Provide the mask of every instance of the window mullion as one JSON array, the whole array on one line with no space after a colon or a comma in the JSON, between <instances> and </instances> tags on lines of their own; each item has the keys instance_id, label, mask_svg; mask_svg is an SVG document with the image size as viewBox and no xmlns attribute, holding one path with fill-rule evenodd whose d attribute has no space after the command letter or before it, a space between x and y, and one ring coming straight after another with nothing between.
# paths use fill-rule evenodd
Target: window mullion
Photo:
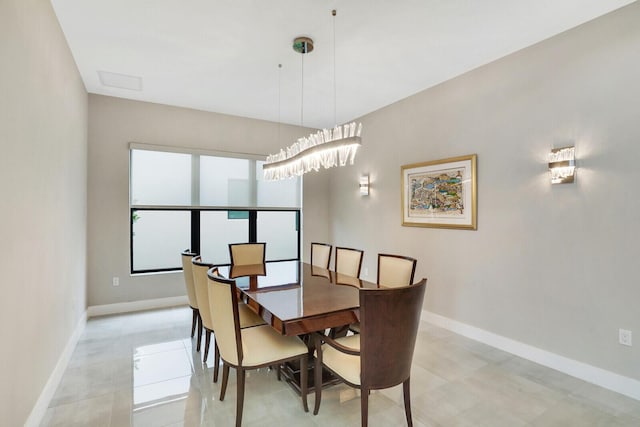
<instances>
[{"instance_id":1,"label":"window mullion","mask_svg":"<svg viewBox=\"0 0 640 427\"><path fill-rule=\"evenodd\" d=\"M249 242L257 242L257 211L253 210L249 210L249 219L248 223L249 227Z\"/></svg>"},{"instance_id":2,"label":"window mullion","mask_svg":"<svg viewBox=\"0 0 640 427\"><path fill-rule=\"evenodd\" d=\"M256 160L249 160L248 163L249 167L248 176L249 184L250 202L250 206L254 207L258 206L257 200L258 188L257 190L258 182L256 176Z\"/></svg>"},{"instance_id":3,"label":"window mullion","mask_svg":"<svg viewBox=\"0 0 640 427\"><path fill-rule=\"evenodd\" d=\"M191 206L200 206L200 154L192 154L191 159Z\"/></svg>"}]
</instances>

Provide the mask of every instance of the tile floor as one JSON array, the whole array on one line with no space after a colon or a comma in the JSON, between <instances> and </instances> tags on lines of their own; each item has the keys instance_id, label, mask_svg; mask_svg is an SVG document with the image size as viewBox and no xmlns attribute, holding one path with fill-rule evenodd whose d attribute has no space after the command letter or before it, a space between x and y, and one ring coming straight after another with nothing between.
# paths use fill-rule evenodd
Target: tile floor
<instances>
[{"instance_id":1,"label":"tile floor","mask_svg":"<svg viewBox=\"0 0 640 427\"><path fill-rule=\"evenodd\" d=\"M42 423L45 426L233 426L235 418L235 376L232 370L226 400L219 402L219 384L212 383L212 363L203 364L189 335L191 316L189 308L174 308L90 319ZM412 403L414 426L562 426L640 426L640 402L590 384L423 322L419 332L412 371ZM273 371L264 369L250 372L247 376L243 426L359 426L359 392L343 385L335 386L323 392L322 406L317 416L303 412L300 400L284 382L278 382ZM401 386L389 390L372 392L370 400L370 426L405 426ZM312 409L314 400L310 395L309 404Z\"/></svg>"}]
</instances>

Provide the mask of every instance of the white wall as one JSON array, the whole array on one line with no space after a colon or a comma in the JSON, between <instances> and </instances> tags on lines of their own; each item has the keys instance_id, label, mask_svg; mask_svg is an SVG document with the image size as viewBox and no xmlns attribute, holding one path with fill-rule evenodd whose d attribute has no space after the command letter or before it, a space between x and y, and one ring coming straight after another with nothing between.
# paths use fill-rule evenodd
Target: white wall
<instances>
[{"instance_id":1,"label":"white wall","mask_svg":"<svg viewBox=\"0 0 640 427\"><path fill-rule=\"evenodd\" d=\"M625 8L363 117L363 146L353 167L332 172L330 191L331 236L334 243L365 249L364 267L369 268L369 278L375 279L377 252L392 252L418 258L417 278L429 278L425 308L436 313L530 345L636 379L640 379L640 345L625 347L617 344L619 327L640 333L639 239L640 231L640 201L636 189L640 176L640 129L638 122L640 107L640 1ZM478 155L478 231L402 227L400 212L400 166L406 164L474 153ZM550 186L545 157L553 146L576 145L579 170L576 184ZM371 197L363 198L356 193L359 174L371 173Z\"/></svg>"},{"instance_id":2,"label":"white wall","mask_svg":"<svg viewBox=\"0 0 640 427\"><path fill-rule=\"evenodd\" d=\"M65 349L83 320L86 306L86 241L87 95L59 25L49 2L38 0L3 0L0 4L0 194L2 205L0 212L0 268L2 272L0 308L0 426L19 426L25 423Z\"/></svg>"},{"instance_id":3,"label":"white wall","mask_svg":"<svg viewBox=\"0 0 640 427\"><path fill-rule=\"evenodd\" d=\"M161 274L131 276L129 261L129 142L133 142L191 148L266 155L292 143L299 137L311 133L309 129L238 117L90 94L89 100L88 255L88 305L92 306L173 297L186 294L182 272ZM328 232L328 219L326 206L327 180L322 174L304 178L305 196L303 200L303 211L305 226L303 247L306 253L311 238L326 240ZM112 287L112 276L120 277L120 286ZM322 195L320 201L315 198L316 194ZM278 127L280 127L280 140L278 140Z\"/></svg>"}]
</instances>

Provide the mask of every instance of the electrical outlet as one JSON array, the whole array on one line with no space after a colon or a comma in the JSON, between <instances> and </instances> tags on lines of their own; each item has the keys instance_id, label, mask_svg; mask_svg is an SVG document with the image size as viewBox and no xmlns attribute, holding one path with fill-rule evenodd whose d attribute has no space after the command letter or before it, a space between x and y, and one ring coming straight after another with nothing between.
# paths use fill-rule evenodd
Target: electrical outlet
<instances>
[{"instance_id":1,"label":"electrical outlet","mask_svg":"<svg viewBox=\"0 0 640 427\"><path fill-rule=\"evenodd\" d=\"M632 331L623 329L619 329L619 342L621 345L632 346Z\"/></svg>"},{"instance_id":2,"label":"electrical outlet","mask_svg":"<svg viewBox=\"0 0 640 427\"><path fill-rule=\"evenodd\" d=\"M119 286L119 277L113 277L112 282L113 286Z\"/></svg>"},{"instance_id":3,"label":"electrical outlet","mask_svg":"<svg viewBox=\"0 0 640 427\"><path fill-rule=\"evenodd\" d=\"M363 275L365 278L368 277L368 268L366 267L364 267L363 271Z\"/></svg>"}]
</instances>

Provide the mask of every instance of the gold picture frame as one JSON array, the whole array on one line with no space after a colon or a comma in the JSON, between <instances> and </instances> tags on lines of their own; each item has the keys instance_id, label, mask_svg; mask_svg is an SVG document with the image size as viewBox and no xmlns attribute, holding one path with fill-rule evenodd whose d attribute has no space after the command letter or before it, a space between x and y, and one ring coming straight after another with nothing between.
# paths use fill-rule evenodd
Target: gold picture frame
<instances>
[{"instance_id":1,"label":"gold picture frame","mask_svg":"<svg viewBox=\"0 0 640 427\"><path fill-rule=\"evenodd\" d=\"M433 161L403 165L401 169L401 200L402 226L444 228L477 230L477 179L476 174L477 154L468 155Z\"/></svg>"}]
</instances>

